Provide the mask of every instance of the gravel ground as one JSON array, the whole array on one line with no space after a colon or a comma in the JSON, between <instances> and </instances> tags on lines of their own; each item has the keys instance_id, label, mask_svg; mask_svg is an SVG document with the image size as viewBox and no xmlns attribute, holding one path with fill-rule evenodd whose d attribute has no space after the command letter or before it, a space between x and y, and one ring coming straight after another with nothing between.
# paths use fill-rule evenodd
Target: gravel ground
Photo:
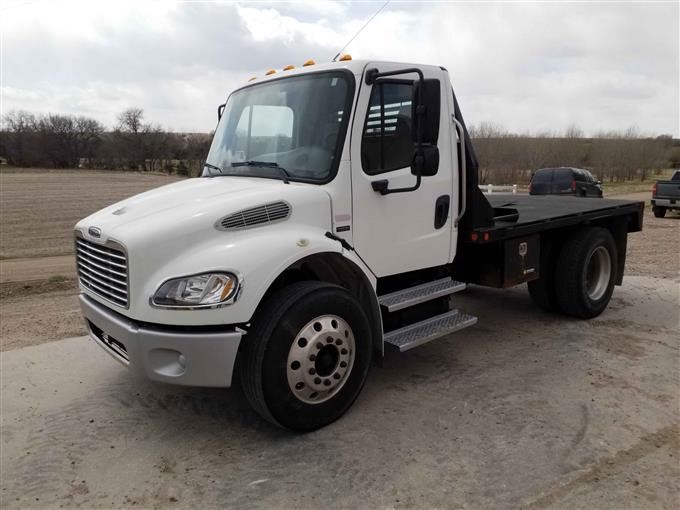
<instances>
[{"instance_id":1,"label":"gravel ground","mask_svg":"<svg viewBox=\"0 0 680 510\"><path fill-rule=\"evenodd\" d=\"M269 426L248 408L239 391L180 388L137 380L84 337L4 352L2 358L2 444L0 492L2 508L110 507L250 508L677 508L680 452L678 287L676 281L629 276L602 317L589 321L577 321L536 311L523 288L504 291L475 287L455 297L467 310L481 318L478 325L408 352L387 357L382 368L375 367L359 400L346 416L330 426L310 434L296 435Z\"/></svg>"}]
</instances>

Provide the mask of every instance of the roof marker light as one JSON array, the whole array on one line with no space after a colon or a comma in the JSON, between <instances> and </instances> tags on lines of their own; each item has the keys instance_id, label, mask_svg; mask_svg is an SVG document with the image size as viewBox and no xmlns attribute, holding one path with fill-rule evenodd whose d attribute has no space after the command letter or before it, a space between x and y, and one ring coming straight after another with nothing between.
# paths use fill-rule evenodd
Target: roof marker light
<instances>
[{"instance_id":1,"label":"roof marker light","mask_svg":"<svg viewBox=\"0 0 680 510\"><path fill-rule=\"evenodd\" d=\"M286 71L290 70L295 69L295 66L291 65L288 65L283 68L283 71Z\"/></svg>"},{"instance_id":2,"label":"roof marker light","mask_svg":"<svg viewBox=\"0 0 680 510\"><path fill-rule=\"evenodd\" d=\"M340 55L339 61L351 61L352 59L351 55L349 54L345 54L341 56Z\"/></svg>"},{"instance_id":3,"label":"roof marker light","mask_svg":"<svg viewBox=\"0 0 680 510\"><path fill-rule=\"evenodd\" d=\"M268 70L265 74L266 75L271 75L276 73L276 70L272 69Z\"/></svg>"},{"instance_id":4,"label":"roof marker light","mask_svg":"<svg viewBox=\"0 0 680 510\"><path fill-rule=\"evenodd\" d=\"M258 77L254 76L252 77L247 81L250 82L256 80L256 78Z\"/></svg>"},{"instance_id":5,"label":"roof marker light","mask_svg":"<svg viewBox=\"0 0 680 510\"><path fill-rule=\"evenodd\" d=\"M312 59L308 59L310 60L305 61L303 65L304 66L308 66L315 65L315 61Z\"/></svg>"}]
</instances>

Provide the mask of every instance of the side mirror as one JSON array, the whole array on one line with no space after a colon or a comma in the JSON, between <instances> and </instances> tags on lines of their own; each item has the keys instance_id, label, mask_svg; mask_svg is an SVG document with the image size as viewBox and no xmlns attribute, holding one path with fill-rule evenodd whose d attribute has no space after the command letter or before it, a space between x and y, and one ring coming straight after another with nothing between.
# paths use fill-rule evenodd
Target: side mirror
<instances>
[{"instance_id":1,"label":"side mirror","mask_svg":"<svg viewBox=\"0 0 680 510\"><path fill-rule=\"evenodd\" d=\"M226 104L226 103L218 106L218 111L217 109L218 117L218 123L220 119L221 120L222 115L224 111Z\"/></svg>"},{"instance_id":2,"label":"side mirror","mask_svg":"<svg viewBox=\"0 0 680 510\"><path fill-rule=\"evenodd\" d=\"M431 176L437 174L439 163L439 151L436 145L427 144L422 146L421 150L421 154L418 154L418 150L416 148L411 169L412 175Z\"/></svg>"},{"instance_id":3,"label":"side mirror","mask_svg":"<svg viewBox=\"0 0 680 510\"><path fill-rule=\"evenodd\" d=\"M412 114L412 139L414 143L418 143L418 131L420 123L420 141L424 144L436 145L438 138L440 119L440 82L436 79L425 79L414 83L412 100L411 104Z\"/></svg>"}]
</instances>

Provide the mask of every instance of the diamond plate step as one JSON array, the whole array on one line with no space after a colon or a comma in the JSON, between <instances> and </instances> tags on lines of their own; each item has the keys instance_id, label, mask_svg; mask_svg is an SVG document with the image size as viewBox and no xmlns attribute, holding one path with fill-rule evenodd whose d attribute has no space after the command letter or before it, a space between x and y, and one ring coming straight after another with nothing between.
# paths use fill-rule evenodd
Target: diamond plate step
<instances>
[{"instance_id":1,"label":"diamond plate step","mask_svg":"<svg viewBox=\"0 0 680 510\"><path fill-rule=\"evenodd\" d=\"M445 313L385 334L384 339L385 344L388 348L402 352L423 344L440 337L467 327L474 325L477 321L477 317L471 315L456 309Z\"/></svg>"},{"instance_id":2,"label":"diamond plate step","mask_svg":"<svg viewBox=\"0 0 680 510\"><path fill-rule=\"evenodd\" d=\"M379 301L380 305L386 308L390 312L396 311L463 290L466 288L466 283L455 281L450 278L444 278L380 296Z\"/></svg>"}]
</instances>

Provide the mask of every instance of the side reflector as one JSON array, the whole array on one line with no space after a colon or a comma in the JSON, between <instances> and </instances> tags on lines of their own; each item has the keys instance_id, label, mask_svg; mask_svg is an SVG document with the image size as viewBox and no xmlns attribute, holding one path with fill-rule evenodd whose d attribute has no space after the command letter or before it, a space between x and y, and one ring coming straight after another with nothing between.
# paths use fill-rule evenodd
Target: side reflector
<instances>
[{"instance_id":1,"label":"side reflector","mask_svg":"<svg viewBox=\"0 0 680 510\"><path fill-rule=\"evenodd\" d=\"M315 65L315 61L311 59L305 61L303 65L304 66L308 66Z\"/></svg>"},{"instance_id":2,"label":"side reflector","mask_svg":"<svg viewBox=\"0 0 680 510\"><path fill-rule=\"evenodd\" d=\"M265 74L266 75L271 75L276 73L276 70L272 69L268 70Z\"/></svg>"},{"instance_id":3,"label":"side reflector","mask_svg":"<svg viewBox=\"0 0 680 510\"><path fill-rule=\"evenodd\" d=\"M295 68L293 65L288 65L283 68L283 71L286 71L291 70Z\"/></svg>"},{"instance_id":4,"label":"side reflector","mask_svg":"<svg viewBox=\"0 0 680 510\"><path fill-rule=\"evenodd\" d=\"M345 54L341 56L340 55L339 61L351 61L352 59L351 55L349 54Z\"/></svg>"},{"instance_id":5,"label":"side reflector","mask_svg":"<svg viewBox=\"0 0 680 510\"><path fill-rule=\"evenodd\" d=\"M471 240L473 241L477 241L478 239L478 234L476 232L472 232L474 233L471 233Z\"/></svg>"}]
</instances>

